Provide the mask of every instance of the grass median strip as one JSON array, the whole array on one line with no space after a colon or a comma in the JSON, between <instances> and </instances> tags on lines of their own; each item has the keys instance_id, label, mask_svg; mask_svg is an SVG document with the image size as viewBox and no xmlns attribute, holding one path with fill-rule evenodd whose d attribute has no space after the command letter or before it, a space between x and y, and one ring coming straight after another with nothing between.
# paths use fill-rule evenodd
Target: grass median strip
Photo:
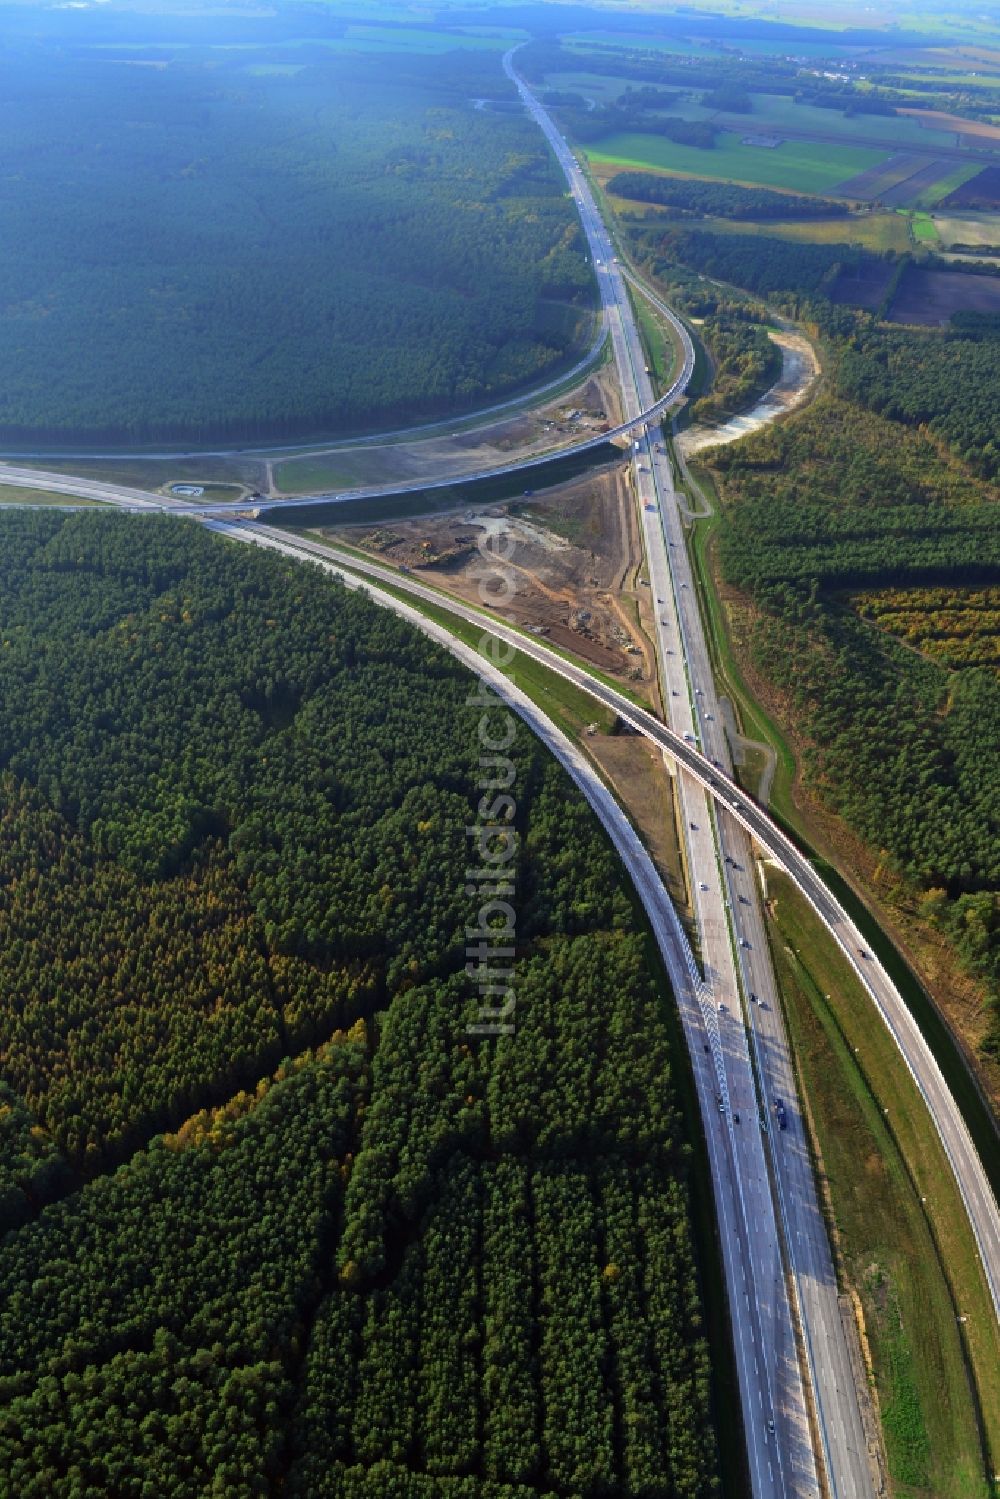
<instances>
[{"instance_id":1,"label":"grass median strip","mask_svg":"<svg viewBox=\"0 0 1000 1499\"><path fill-rule=\"evenodd\" d=\"M6 484L0 484L0 505L24 506L22 505L74 507L101 505L101 501L68 493Z\"/></svg>"},{"instance_id":2,"label":"grass median strip","mask_svg":"<svg viewBox=\"0 0 1000 1499\"><path fill-rule=\"evenodd\" d=\"M631 283L627 283L627 292L637 320L646 364L653 383L654 393L659 394L667 389L678 363L676 337L672 337L665 327L663 321L643 295L639 295Z\"/></svg>"}]
</instances>

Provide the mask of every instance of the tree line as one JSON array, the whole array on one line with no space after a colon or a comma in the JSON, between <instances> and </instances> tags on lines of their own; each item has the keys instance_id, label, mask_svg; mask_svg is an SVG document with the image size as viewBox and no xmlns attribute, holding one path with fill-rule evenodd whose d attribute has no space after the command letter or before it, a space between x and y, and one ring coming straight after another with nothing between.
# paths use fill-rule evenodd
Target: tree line
<instances>
[{"instance_id":1,"label":"tree line","mask_svg":"<svg viewBox=\"0 0 1000 1499\"><path fill-rule=\"evenodd\" d=\"M875 589L884 600L926 589L945 590L959 598L1000 582L1000 526L995 494L938 449L930 437L829 393L800 416L711 455L726 505L720 560L726 578L757 604L747 645L755 669L780 693L806 746L808 780L863 838L953 944L960 959L984 985L990 1013L983 1048L1000 1055L1000 791L995 744L1000 725L1000 675L974 663L957 672L949 659L916 651L876 626L862 600Z\"/></svg>"},{"instance_id":2,"label":"tree line","mask_svg":"<svg viewBox=\"0 0 1000 1499\"><path fill-rule=\"evenodd\" d=\"M163 518L17 511L0 517L0 706L3 711L0 1042L6 1177L0 1178L0 1467L22 1496L248 1493L418 1495L423 1499L713 1495L718 1488L711 1363L689 1191L690 1145L662 983L617 856L560 769L521 726L508 752L516 768L516 1033L482 1045L467 1033L479 994L466 966L468 836L482 772L467 673L408 627L324 575Z\"/></svg>"},{"instance_id":3,"label":"tree line","mask_svg":"<svg viewBox=\"0 0 1000 1499\"><path fill-rule=\"evenodd\" d=\"M641 171L625 171L617 174L606 183L606 190L609 194L632 200L662 205L700 216L719 217L732 220L794 220L846 216L849 211L845 203L754 187L747 187L693 178L673 178Z\"/></svg>"},{"instance_id":4,"label":"tree line","mask_svg":"<svg viewBox=\"0 0 1000 1499\"><path fill-rule=\"evenodd\" d=\"M22 51L1 141L11 169L0 192L0 224L22 252L0 266L0 323L8 358L0 405L0 437L9 442L90 444L261 439L319 433L459 408L527 382L569 358L590 337L592 282L583 239L556 167L524 111L477 110L475 96L512 94L494 54L411 55L387 72L381 58L311 51L292 73L209 54L151 69L32 47Z\"/></svg>"}]
</instances>

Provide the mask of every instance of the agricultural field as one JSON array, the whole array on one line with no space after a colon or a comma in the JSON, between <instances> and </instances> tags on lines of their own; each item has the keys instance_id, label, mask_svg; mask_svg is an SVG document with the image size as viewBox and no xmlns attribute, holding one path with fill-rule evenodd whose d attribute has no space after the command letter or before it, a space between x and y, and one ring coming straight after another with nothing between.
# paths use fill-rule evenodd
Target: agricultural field
<instances>
[{"instance_id":1,"label":"agricultural field","mask_svg":"<svg viewBox=\"0 0 1000 1499\"><path fill-rule=\"evenodd\" d=\"M921 118L901 115L892 116L852 115L803 103L780 95L753 93L753 117L747 117L747 127L780 134L783 129L825 140L834 137L849 143L858 137L885 142L888 149L894 146L907 147L929 154L935 145L950 146L954 144L954 132L946 129L924 128Z\"/></svg>"},{"instance_id":2,"label":"agricultural field","mask_svg":"<svg viewBox=\"0 0 1000 1499\"><path fill-rule=\"evenodd\" d=\"M874 212L830 219L784 221L780 220L734 220L708 216L697 222L712 234L761 236L802 243L831 245L847 243L861 246L875 253L891 250L903 253L912 247L907 216L893 212ZM617 215L631 215L637 212L643 222L653 221L666 227L671 224L690 227L691 221L676 217L669 209L608 194L608 202Z\"/></svg>"},{"instance_id":3,"label":"agricultural field","mask_svg":"<svg viewBox=\"0 0 1000 1499\"><path fill-rule=\"evenodd\" d=\"M942 206L951 209L1000 209L1000 167L987 167L956 186L942 202Z\"/></svg>"},{"instance_id":4,"label":"agricultural field","mask_svg":"<svg viewBox=\"0 0 1000 1499\"><path fill-rule=\"evenodd\" d=\"M934 247L940 244L940 237L934 220L928 213L916 213L911 216L910 224L912 235L917 244L926 247Z\"/></svg>"},{"instance_id":5,"label":"agricultural field","mask_svg":"<svg viewBox=\"0 0 1000 1499\"><path fill-rule=\"evenodd\" d=\"M489 34L462 27L413 26L411 16L409 24L397 28L368 23L347 25L341 38L324 40L323 45L334 52L349 52L434 55L453 51L457 48L501 52L522 39L522 33L490 29Z\"/></svg>"},{"instance_id":6,"label":"agricultural field","mask_svg":"<svg viewBox=\"0 0 1000 1499\"><path fill-rule=\"evenodd\" d=\"M945 131L953 135L969 137L968 144L977 145L992 143L1000 149L1000 127L987 121L967 119L941 111L901 109L900 114L927 122L933 127L928 134L928 139L938 138L937 132Z\"/></svg>"},{"instance_id":7,"label":"agricultural field","mask_svg":"<svg viewBox=\"0 0 1000 1499\"><path fill-rule=\"evenodd\" d=\"M720 220L709 221L713 233L742 231L751 234L769 236L795 242L829 245L843 243L858 245L876 254L886 251L905 252L910 246L908 221L905 215L878 212L845 219L729 225Z\"/></svg>"},{"instance_id":8,"label":"agricultural field","mask_svg":"<svg viewBox=\"0 0 1000 1499\"><path fill-rule=\"evenodd\" d=\"M1000 279L987 276L975 276L956 271L935 271L913 266L908 269L893 300L889 316L892 322L946 327L956 312L1000 313ZM969 392L970 397L982 398L984 392Z\"/></svg>"},{"instance_id":9,"label":"agricultural field","mask_svg":"<svg viewBox=\"0 0 1000 1499\"><path fill-rule=\"evenodd\" d=\"M950 248L962 245L973 247L1000 250L1000 213L988 214L977 214L943 213L939 210L934 215L934 224L945 248Z\"/></svg>"},{"instance_id":10,"label":"agricultural field","mask_svg":"<svg viewBox=\"0 0 1000 1499\"><path fill-rule=\"evenodd\" d=\"M942 159L928 162L879 194L880 201L887 206L918 209L931 207L946 197L962 184L976 170L975 166L956 164L952 161Z\"/></svg>"},{"instance_id":11,"label":"agricultural field","mask_svg":"<svg viewBox=\"0 0 1000 1499\"><path fill-rule=\"evenodd\" d=\"M710 150L680 145L653 135L621 133L587 145L583 150L596 167L653 169L676 175L735 182L822 195L833 193L842 197L839 186L844 180L880 165L887 153L851 145L835 145L787 140L775 148L742 145L740 135L724 131Z\"/></svg>"},{"instance_id":12,"label":"agricultural field","mask_svg":"<svg viewBox=\"0 0 1000 1499\"><path fill-rule=\"evenodd\" d=\"M883 200L885 194L901 185L925 164L925 158L908 152L894 153L875 167L868 169L840 183L840 191L843 196L864 201Z\"/></svg>"}]
</instances>

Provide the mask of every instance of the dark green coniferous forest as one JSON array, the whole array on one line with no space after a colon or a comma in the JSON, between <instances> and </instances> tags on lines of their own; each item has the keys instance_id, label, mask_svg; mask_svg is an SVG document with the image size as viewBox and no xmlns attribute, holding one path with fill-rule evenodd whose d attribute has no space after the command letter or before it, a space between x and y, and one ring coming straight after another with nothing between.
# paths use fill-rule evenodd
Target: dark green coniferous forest
<instances>
[{"instance_id":1,"label":"dark green coniferous forest","mask_svg":"<svg viewBox=\"0 0 1000 1499\"><path fill-rule=\"evenodd\" d=\"M521 726L515 736L518 923L515 1034L486 1039L469 1035L479 996L466 970L468 826L477 820L480 746L468 672L401 622L315 569L231 544L172 518L15 512L0 517L0 922L0 1041L6 1086L0 1111L0 1475L20 1499L274 1494L363 1499L583 1499L614 1494L708 1496L718 1489L705 1294L692 1217L691 1150L666 989L616 855L555 762Z\"/></svg>"},{"instance_id":2,"label":"dark green coniferous forest","mask_svg":"<svg viewBox=\"0 0 1000 1499\"><path fill-rule=\"evenodd\" d=\"M321 436L480 404L568 364L592 337L591 280L577 218L536 128L515 110L495 52L452 50L441 56L337 53L318 44L246 50L186 47L123 55L110 48L9 47L0 123L0 239L18 250L0 260L0 334L5 352L0 404L0 439L25 447L173 442L207 445Z\"/></svg>"}]
</instances>

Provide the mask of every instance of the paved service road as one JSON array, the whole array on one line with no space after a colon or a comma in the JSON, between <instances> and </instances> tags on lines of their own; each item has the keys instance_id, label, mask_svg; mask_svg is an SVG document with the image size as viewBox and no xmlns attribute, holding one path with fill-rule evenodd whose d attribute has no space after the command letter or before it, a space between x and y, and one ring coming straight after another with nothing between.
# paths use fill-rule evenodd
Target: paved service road
<instances>
[{"instance_id":1,"label":"paved service road","mask_svg":"<svg viewBox=\"0 0 1000 1499\"><path fill-rule=\"evenodd\" d=\"M816 1493L818 1476L790 1309L784 1299L784 1269L789 1277L816 1417L817 1457L833 1494L858 1499L873 1492L864 1432L830 1251L801 1128L794 1143L767 1126L771 1098L780 1096L797 1116L794 1079L756 886L735 892L737 872L753 868L750 840L726 810L717 811L701 782L681 773L676 785L706 979L721 1017L732 1121L740 1120L736 1150L753 1221L748 1249L758 1295L779 1286L765 1333L770 1370L743 1396L749 1450L759 1438L754 1406L769 1381L776 1432L763 1431L774 1443L780 1466L772 1491L786 1494ZM729 773L729 755L674 487L670 456L655 429L646 428L634 448L635 482L646 549L666 718L687 744L701 744L706 754ZM583 173L549 117L522 83L523 99L546 134L568 178L588 236L608 318L628 418L650 409L654 398L638 326L612 242ZM692 341L680 320L661 303L681 342L685 384L695 363ZM766 1052L759 1042L759 1022L767 1026L771 1043Z\"/></svg>"},{"instance_id":2,"label":"paved service road","mask_svg":"<svg viewBox=\"0 0 1000 1499\"><path fill-rule=\"evenodd\" d=\"M317 542L290 539L286 533L263 526L220 525L229 535L238 530L255 531L289 544L299 556L306 555L406 592L510 642L521 652L551 669L613 711L623 721L649 738L728 810L731 821L738 823L775 865L790 876L835 938L892 1034L926 1102L942 1138L950 1139L949 1159L960 1161L974 1191L964 1195L972 1220L983 1229L983 1239L977 1238L991 1291L996 1287L1000 1253L996 1203L963 1121L933 1057L901 996L855 925L808 860L752 798L694 744L627 697L538 640L403 574ZM734 870L728 867L736 899L749 888L750 864ZM779 1094L787 1104L792 1090ZM794 1119L788 1133L795 1134Z\"/></svg>"},{"instance_id":3,"label":"paved service road","mask_svg":"<svg viewBox=\"0 0 1000 1499\"><path fill-rule=\"evenodd\" d=\"M804 1334L806 1362L817 1406L818 1449L832 1492L845 1497L871 1493L841 1324L831 1316L832 1270L815 1196L759 908L749 834L795 881L835 937L892 1033L934 1119L963 1196L996 1308L1000 1283L1000 1218L990 1186L953 1098L905 1003L855 926L803 855L732 779L674 493L670 458L657 436L644 431L633 454L653 592L668 725L537 641L492 620L488 628L584 689L658 744L676 767L705 974L691 973L681 1007L695 993L705 1039L692 1049L716 1189L754 1495L816 1493L816 1479L782 1268L781 1252ZM632 428L645 429L654 407L634 319L606 230L569 149L525 86L518 87L568 175L591 245ZM386 582L484 626L484 615L387 569L255 526L209 522L215 530ZM166 509L195 517L206 509L136 489L3 466L0 480L107 500L129 509ZM789 1129L775 1130L774 1097L785 1100ZM684 949L676 949L670 974L680 971ZM706 1093L709 1083L718 1090L724 1113Z\"/></svg>"}]
</instances>

